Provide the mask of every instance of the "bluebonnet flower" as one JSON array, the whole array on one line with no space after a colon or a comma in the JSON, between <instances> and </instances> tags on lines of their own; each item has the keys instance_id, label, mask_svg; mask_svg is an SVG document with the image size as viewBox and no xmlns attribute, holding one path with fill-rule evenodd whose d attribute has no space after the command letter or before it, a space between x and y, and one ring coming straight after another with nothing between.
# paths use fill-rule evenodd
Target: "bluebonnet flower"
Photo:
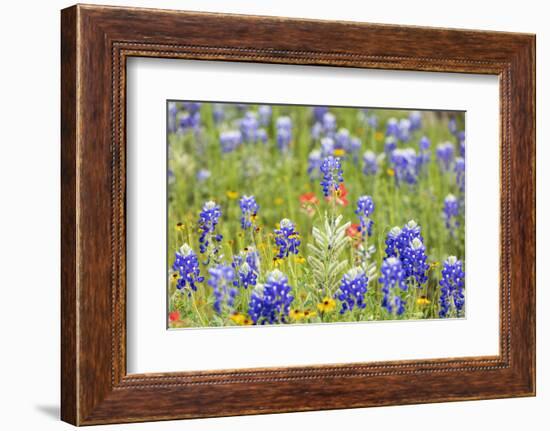
<instances>
[{"instance_id":1,"label":"bluebonnet flower","mask_svg":"<svg viewBox=\"0 0 550 431\"><path fill-rule=\"evenodd\" d=\"M387 257L401 257L405 250L416 237L422 242L424 241L421 232L421 227L413 220L411 220L405 224L402 229L396 226L390 230L385 241L386 247L385 252Z\"/></svg>"},{"instance_id":2,"label":"bluebonnet flower","mask_svg":"<svg viewBox=\"0 0 550 431\"><path fill-rule=\"evenodd\" d=\"M323 132L323 127L321 123L319 122L315 122L312 127L311 130L311 137L315 140L319 139L321 136Z\"/></svg>"},{"instance_id":3,"label":"bluebonnet flower","mask_svg":"<svg viewBox=\"0 0 550 431\"><path fill-rule=\"evenodd\" d=\"M414 131L418 130L422 128L422 113L419 111L411 111L409 115L410 127L410 131Z\"/></svg>"},{"instance_id":4,"label":"bluebonnet flower","mask_svg":"<svg viewBox=\"0 0 550 431\"><path fill-rule=\"evenodd\" d=\"M242 142L242 133L238 130L229 130L231 131L220 132L220 142L221 148L223 153L228 153L234 151Z\"/></svg>"},{"instance_id":5,"label":"bluebonnet flower","mask_svg":"<svg viewBox=\"0 0 550 431\"><path fill-rule=\"evenodd\" d=\"M392 136L396 138L398 137L399 133L399 129L398 120L395 118L389 118L386 124L386 135L387 137Z\"/></svg>"},{"instance_id":6,"label":"bluebonnet flower","mask_svg":"<svg viewBox=\"0 0 550 431\"><path fill-rule=\"evenodd\" d=\"M401 315L405 310L405 303L399 295L399 290L404 291L408 288L404 280L404 272L402 266L401 261L395 257L389 257L383 261L380 271L382 272L378 282L382 284L382 291L384 295L382 301L382 306L391 314Z\"/></svg>"},{"instance_id":7,"label":"bluebonnet flower","mask_svg":"<svg viewBox=\"0 0 550 431\"><path fill-rule=\"evenodd\" d=\"M259 123L255 113L248 110L240 121L240 129L242 136L244 142L252 143L256 143L256 135L259 125Z\"/></svg>"},{"instance_id":8,"label":"bluebonnet flower","mask_svg":"<svg viewBox=\"0 0 550 431\"><path fill-rule=\"evenodd\" d=\"M351 154L353 156L354 162L357 162L358 156L358 154L361 148L362 144L361 140L357 137L351 137L348 144L348 148L347 152Z\"/></svg>"},{"instance_id":9,"label":"bluebonnet flower","mask_svg":"<svg viewBox=\"0 0 550 431\"><path fill-rule=\"evenodd\" d=\"M415 184L417 181L417 176L418 172L417 167L417 155L413 148L407 148L405 149L395 149L392 154L390 160L394 168L396 184L399 185L404 182L411 184Z\"/></svg>"},{"instance_id":10,"label":"bluebonnet flower","mask_svg":"<svg viewBox=\"0 0 550 431\"><path fill-rule=\"evenodd\" d=\"M349 148L350 136L349 130L344 128L340 128L337 132L334 137L335 144L335 148L338 149L343 149L347 152Z\"/></svg>"},{"instance_id":11,"label":"bluebonnet flower","mask_svg":"<svg viewBox=\"0 0 550 431\"><path fill-rule=\"evenodd\" d=\"M459 211L459 201L454 195L450 194L444 199L443 211L443 215L445 222L446 227L453 236L454 234L454 230L458 227L459 223L458 219Z\"/></svg>"},{"instance_id":12,"label":"bluebonnet flower","mask_svg":"<svg viewBox=\"0 0 550 431\"><path fill-rule=\"evenodd\" d=\"M430 159L430 153L429 151L431 143L428 137L422 136L419 142L419 153L417 159L417 170L419 173L421 169L429 163Z\"/></svg>"},{"instance_id":13,"label":"bluebonnet flower","mask_svg":"<svg viewBox=\"0 0 550 431\"><path fill-rule=\"evenodd\" d=\"M322 162L321 153L319 150L312 150L308 157L308 165L307 172L311 180L318 179L320 174L320 167Z\"/></svg>"},{"instance_id":14,"label":"bluebonnet flower","mask_svg":"<svg viewBox=\"0 0 550 431\"><path fill-rule=\"evenodd\" d=\"M248 229L254 225L259 207L256 201L254 196L250 196L244 195L239 202L242 214L241 221L241 226L244 230Z\"/></svg>"},{"instance_id":15,"label":"bluebonnet flower","mask_svg":"<svg viewBox=\"0 0 550 431\"><path fill-rule=\"evenodd\" d=\"M326 112L323 116L322 124L324 132L327 136L331 136L336 130L337 125L336 124L336 118L332 113L328 112Z\"/></svg>"},{"instance_id":16,"label":"bluebonnet flower","mask_svg":"<svg viewBox=\"0 0 550 431\"><path fill-rule=\"evenodd\" d=\"M416 286L419 288L428 281L426 273L429 268L427 261L426 250L421 239L416 236L404 249L400 257L402 264L404 273L404 277L407 281L412 276L416 282Z\"/></svg>"},{"instance_id":17,"label":"bluebonnet flower","mask_svg":"<svg viewBox=\"0 0 550 431\"><path fill-rule=\"evenodd\" d=\"M172 133L176 132L177 128L177 119L178 107L176 102L168 102L168 130L171 134Z\"/></svg>"},{"instance_id":18,"label":"bluebonnet flower","mask_svg":"<svg viewBox=\"0 0 550 431\"><path fill-rule=\"evenodd\" d=\"M376 115L374 114L372 114L368 117L367 122L368 124L371 128L376 129L378 125L378 119Z\"/></svg>"},{"instance_id":19,"label":"bluebonnet flower","mask_svg":"<svg viewBox=\"0 0 550 431\"><path fill-rule=\"evenodd\" d=\"M259 142L259 141L265 144L267 142L268 138L268 136L266 130L262 128L261 128L256 131L255 140L255 142Z\"/></svg>"},{"instance_id":20,"label":"bluebonnet flower","mask_svg":"<svg viewBox=\"0 0 550 431\"><path fill-rule=\"evenodd\" d=\"M182 104L184 108L185 109L191 114L193 114L199 111L200 111L201 106L202 104L198 102L183 102Z\"/></svg>"},{"instance_id":21,"label":"bluebonnet flower","mask_svg":"<svg viewBox=\"0 0 550 431\"><path fill-rule=\"evenodd\" d=\"M408 118L404 118L399 121L398 126L398 136L397 134L398 139L402 141L403 142L407 142L410 140L411 136L411 122Z\"/></svg>"},{"instance_id":22,"label":"bluebonnet flower","mask_svg":"<svg viewBox=\"0 0 550 431\"><path fill-rule=\"evenodd\" d=\"M449 120L448 125L449 132L453 135L455 135L457 132L457 124L456 119L453 115Z\"/></svg>"},{"instance_id":23,"label":"bluebonnet flower","mask_svg":"<svg viewBox=\"0 0 550 431\"><path fill-rule=\"evenodd\" d=\"M368 150L363 154L363 173L366 175L375 175L378 171L379 167L378 166L378 158L376 154L372 151Z\"/></svg>"},{"instance_id":24,"label":"bluebonnet flower","mask_svg":"<svg viewBox=\"0 0 550 431\"><path fill-rule=\"evenodd\" d=\"M464 158L465 158L465 132L463 131L461 131L457 133L457 138L459 145L460 156Z\"/></svg>"},{"instance_id":25,"label":"bluebonnet flower","mask_svg":"<svg viewBox=\"0 0 550 431\"><path fill-rule=\"evenodd\" d=\"M223 239L221 234L215 234L215 228L218 223L222 213L219 205L218 205L213 201L208 201L203 206L199 216L199 222L198 222L200 234L199 241L201 253L205 253L209 247L212 240L219 242ZM216 254L218 250L215 248L212 253Z\"/></svg>"},{"instance_id":26,"label":"bluebonnet flower","mask_svg":"<svg viewBox=\"0 0 550 431\"><path fill-rule=\"evenodd\" d=\"M180 114L179 119L179 131L184 132L191 129L199 129L201 122L201 116L200 111L196 111L192 113L190 112L184 112Z\"/></svg>"},{"instance_id":27,"label":"bluebonnet flower","mask_svg":"<svg viewBox=\"0 0 550 431\"><path fill-rule=\"evenodd\" d=\"M354 307L361 309L366 308L365 298L368 288L368 278L364 271L361 268L358 267L350 269L343 277L339 289L336 293L335 296L341 303L342 308L340 310L340 314L344 314L348 311L353 311Z\"/></svg>"},{"instance_id":28,"label":"bluebonnet flower","mask_svg":"<svg viewBox=\"0 0 550 431\"><path fill-rule=\"evenodd\" d=\"M328 156L332 156L334 153L335 147L335 143L333 138L329 137L323 137L320 142L321 146L321 154L323 158Z\"/></svg>"},{"instance_id":29,"label":"bluebonnet flower","mask_svg":"<svg viewBox=\"0 0 550 431\"><path fill-rule=\"evenodd\" d=\"M465 301L464 294L464 280L465 274L462 266L462 262L454 256L450 256L444 263L442 271L442 278L439 283L441 287L440 300L440 309L439 316L442 318L454 314L458 317L461 316Z\"/></svg>"},{"instance_id":30,"label":"bluebonnet flower","mask_svg":"<svg viewBox=\"0 0 550 431\"><path fill-rule=\"evenodd\" d=\"M368 233L368 237L372 235L372 229L374 222L370 217L374 211L375 207L374 203L371 197L365 195L358 198L357 204L357 208L354 213L359 216L360 222L360 229L363 239Z\"/></svg>"},{"instance_id":31,"label":"bluebonnet flower","mask_svg":"<svg viewBox=\"0 0 550 431\"><path fill-rule=\"evenodd\" d=\"M438 160L440 166L443 171L449 171L452 162L454 158L454 145L450 142L445 142L438 145L436 149L436 156Z\"/></svg>"},{"instance_id":32,"label":"bluebonnet flower","mask_svg":"<svg viewBox=\"0 0 550 431\"><path fill-rule=\"evenodd\" d=\"M328 107L322 106L314 106L312 110L315 121L315 122L322 123L324 115L328 112Z\"/></svg>"},{"instance_id":33,"label":"bluebonnet flower","mask_svg":"<svg viewBox=\"0 0 550 431\"><path fill-rule=\"evenodd\" d=\"M233 261L232 265L235 269L241 266L245 263L247 263L251 270L259 274L260 260L259 254L254 246L249 246L242 251L237 255L233 256Z\"/></svg>"},{"instance_id":34,"label":"bluebonnet flower","mask_svg":"<svg viewBox=\"0 0 550 431\"><path fill-rule=\"evenodd\" d=\"M397 147L397 143L395 137L391 136L390 136L386 138L384 146L384 151L387 157L391 159L391 156L396 149Z\"/></svg>"},{"instance_id":35,"label":"bluebonnet flower","mask_svg":"<svg viewBox=\"0 0 550 431\"><path fill-rule=\"evenodd\" d=\"M197 172L196 177L198 182L203 182L210 178L211 174L211 172L207 169L201 169Z\"/></svg>"},{"instance_id":36,"label":"bluebonnet flower","mask_svg":"<svg viewBox=\"0 0 550 431\"><path fill-rule=\"evenodd\" d=\"M188 244L184 244L175 254L175 259L172 268L178 275L176 288L180 291L187 286L195 292L197 289L197 283L203 282L204 278L200 274L199 262L196 254Z\"/></svg>"},{"instance_id":37,"label":"bluebonnet flower","mask_svg":"<svg viewBox=\"0 0 550 431\"><path fill-rule=\"evenodd\" d=\"M220 315L225 304L230 308L233 307L235 298L238 292L236 288L233 287L233 282L235 275L233 268L230 266L222 264L218 264L208 270L210 277L207 284L213 289L214 297L214 309Z\"/></svg>"},{"instance_id":38,"label":"bluebonnet flower","mask_svg":"<svg viewBox=\"0 0 550 431\"><path fill-rule=\"evenodd\" d=\"M260 125L265 126L269 125L271 121L272 110L271 106L267 105L260 105L258 108L258 112Z\"/></svg>"},{"instance_id":39,"label":"bluebonnet flower","mask_svg":"<svg viewBox=\"0 0 550 431\"><path fill-rule=\"evenodd\" d=\"M291 288L288 283L288 279L280 270L275 270L267 274L267 279L265 284L259 285L253 290L249 303L248 313L254 324L263 324L286 323L291 304L294 298L291 294Z\"/></svg>"},{"instance_id":40,"label":"bluebonnet flower","mask_svg":"<svg viewBox=\"0 0 550 431\"><path fill-rule=\"evenodd\" d=\"M275 235L275 243L279 248L279 252L277 258L281 259L289 256L289 254L298 254L299 250L298 249L301 243L299 233L295 229L294 223L290 220L285 218L280 221L279 228L274 231Z\"/></svg>"},{"instance_id":41,"label":"bluebonnet flower","mask_svg":"<svg viewBox=\"0 0 550 431\"><path fill-rule=\"evenodd\" d=\"M225 118L225 114L224 105L222 104L213 104L212 111L214 121L216 124L220 124Z\"/></svg>"},{"instance_id":42,"label":"bluebonnet flower","mask_svg":"<svg viewBox=\"0 0 550 431\"><path fill-rule=\"evenodd\" d=\"M292 138L292 121L290 117L286 116L282 116L277 119L276 124L276 135L277 145L279 149L283 152L287 152L289 148Z\"/></svg>"},{"instance_id":43,"label":"bluebonnet flower","mask_svg":"<svg viewBox=\"0 0 550 431\"><path fill-rule=\"evenodd\" d=\"M340 185L343 181L343 174L341 166L340 158L331 156L327 156L329 157L325 157L321 165L320 170L323 175L323 179L320 183L323 189L324 196L329 197L332 193L340 188Z\"/></svg>"},{"instance_id":44,"label":"bluebonnet flower","mask_svg":"<svg viewBox=\"0 0 550 431\"><path fill-rule=\"evenodd\" d=\"M233 257L232 266L238 275L233 282L234 287L238 287L240 286L246 289L250 286L254 286L256 285L259 272L259 256L254 247L249 247Z\"/></svg>"},{"instance_id":45,"label":"bluebonnet flower","mask_svg":"<svg viewBox=\"0 0 550 431\"><path fill-rule=\"evenodd\" d=\"M460 191L463 192L465 191L465 162L464 158L458 156L455 160L455 165L454 170L456 174L456 183Z\"/></svg>"}]
</instances>

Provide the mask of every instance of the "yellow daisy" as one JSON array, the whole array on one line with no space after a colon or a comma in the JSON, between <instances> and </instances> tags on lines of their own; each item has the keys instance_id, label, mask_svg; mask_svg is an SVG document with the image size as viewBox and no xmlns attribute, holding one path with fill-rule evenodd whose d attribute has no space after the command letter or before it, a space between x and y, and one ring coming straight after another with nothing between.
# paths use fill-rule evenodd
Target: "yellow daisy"
<instances>
[{"instance_id":1,"label":"yellow daisy","mask_svg":"<svg viewBox=\"0 0 550 431\"><path fill-rule=\"evenodd\" d=\"M320 312L329 312L333 310L336 306L336 302L333 298L327 297L325 297L321 302L317 304L317 307Z\"/></svg>"},{"instance_id":2,"label":"yellow daisy","mask_svg":"<svg viewBox=\"0 0 550 431\"><path fill-rule=\"evenodd\" d=\"M230 315L230 319L235 323L239 325L244 324L242 323L246 320L246 316L244 314L237 312L235 312Z\"/></svg>"},{"instance_id":3,"label":"yellow daisy","mask_svg":"<svg viewBox=\"0 0 550 431\"><path fill-rule=\"evenodd\" d=\"M333 151L333 155L336 157L340 157L345 155L346 153L345 149L336 149Z\"/></svg>"},{"instance_id":4,"label":"yellow daisy","mask_svg":"<svg viewBox=\"0 0 550 431\"><path fill-rule=\"evenodd\" d=\"M422 296L418 298L416 302L417 302L418 305L426 305L430 304L431 301L425 296Z\"/></svg>"},{"instance_id":5,"label":"yellow daisy","mask_svg":"<svg viewBox=\"0 0 550 431\"><path fill-rule=\"evenodd\" d=\"M395 176L395 170L392 168L388 168L387 170L387 174L391 177Z\"/></svg>"},{"instance_id":6,"label":"yellow daisy","mask_svg":"<svg viewBox=\"0 0 550 431\"><path fill-rule=\"evenodd\" d=\"M293 320L298 321L304 318L304 313L303 313L298 309L291 309L289 313L289 317Z\"/></svg>"},{"instance_id":7,"label":"yellow daisy","mask_svg":"<svg viewBox=\"0 0 550 431\"><path fill-rule=\"evenodd\" d=\"M176 231L184 231L185 227L184 223L178 222L175 227Z\"/></svg>"},{"instance_id":8,"label":"yellow daisy","mask_svg":"<svg viewBox=\"0 0 550 431\"><path fill-rule=\"evenodd\" d=\"M238 198L239 195L238 192L234 191L226 191L226 195L228 198L233 200Z\"/></svg>"}]
</instances>

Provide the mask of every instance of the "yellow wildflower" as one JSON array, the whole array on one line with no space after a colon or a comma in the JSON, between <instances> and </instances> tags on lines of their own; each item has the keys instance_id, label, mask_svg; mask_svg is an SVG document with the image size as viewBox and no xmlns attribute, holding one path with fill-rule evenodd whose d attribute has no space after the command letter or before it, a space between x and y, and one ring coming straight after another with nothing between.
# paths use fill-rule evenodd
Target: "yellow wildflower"
<instances>
[{"instance_id":1,"label":"yellow wildflower","mask_svg":"<svg viewBox=\"0 0 550 431\"><path fill-rule=\"evenodd\" d=\"M233 200L238 198L239 195L238 192L234 191L226 191L226 195L228 198Z\"/></svg>"},{"instance_id":2,"label":"yellow wildflower","mask_svg":"<svg viewBox=\"0 0 550 431\"><path fill-rule=\"evenodd\" d=\"M179 273L177 272L173 272L175 273L172 273L171 277L171 281L176 283L179 278Z\"/></svg>"},{"instance_id":3,"label":"yellow wildflower","mask_svg":"<svg viewBox=\"0 0 550 431\"><path fill-rule=\"evenodd\" d=\"M299 321L300 320L304 317L304 314L298 309L291 309L289 313L289 317L293 320Z\"/></svg>"},{"instance_id":4,"label":"yellow wildflower","mask_svg":"<svg viewBox=\"0 0 550 431\"><path fill-rule=\"evenodd\" d=\"M325 297L321 302L317 304L317 307L320 312L329 312L333 310L336 306L336 302L333 298L327 297Z\"/></svg>"},{"instance_id":5,"label":"yellow wildflower","mask_svg":"<svg viewBox=\"0 0 550 431\"><path fill-rule=\"evenodd\" d=\"M316 312L312 311L306 309L305 311L304 309L303 315L305 319L311 318L316 316L317 314Z\"/></svg>"},{"instance_id":6,"label":"yellow wildflower","mask_svg":"<svg viewBox=\"0 0 550 431\"><path fill-rule=\"evenodd\" d=\"M417 302L418 305L426 305L430 304L431 301L425 296L422 296L418 298L416 302Z\"/></svg>"},{"instance_id":7,"label":"yellow wildflower","mask_svg":"<svg viewBox=\"0 0 550 431\"><path fill-rule=\"evenodd\" d=\"M282 198L278 197L274 199L275 206L276 205L281 205L285 202L284 201Z\"/></svg>"},{"instance_id":8,"label":"yellow wildflower","mask_svg":"<svg viewBox=\"0 0 550 431\"><path fill-rule=\"evenodd\" d=\"M344 149L336 149L333 151L333 155L336 157L340 157L345 155L346 154L346 150Z\"/></svg>"},{"instance_id":9,"label":"yellow wildflower","mask_svg":"<svg viewBox=\"0 0 550 431\"><path fill-rule=\"evenodd\" d=\"M274 257L273 260L273 265L276 269L277 268L282 264L282 259L280 259L276 257Z\"/></svg>"},{"instance_id":10,"label":"yellow wildflower","mask_svg":"<svg viewBox=\"0 0 550 431\"><path fill-rule=\"evenodd\" d=\"M239 325L243 323L246 318L246 316L241 313L237 312L235 312L230 315L230 319L235 323Z\"/></svg>"},{"instance_id":11,"label":"yellow wildflower","mask_svg":"<svg viewBox=\"0 0 550 431\"><path fill-rule=\"evenodd\" d=\"M185 227L184 223L178 222L175 227L176 231L184 231Z\"/></svg>"},{"instance_id":12,"label":"yellow wildflower","mask_svg":"<svg viewBox=\"0 0 550 431\"><path fill-rule=\"evenodd\" d=\"M299 256L297 254L294 258L295 262L298 264L302 264L306 262L306 260L303 256Z\"/></svg>"},{"instance_id":13,"label":"yellow wildflower","mask_svg":"<svg viewBox=\"0 0 550 431\"><path fill-rule=\"evenodd\" d=\"M387 174L391 177L395 176L395 170L392 168L388 168L387 170Z\"/></svg>"},{"instance_id":14,"label":"yellow wildflower","mask_svg":"<svg viewBox=\"0 0 550 431\"><path fill-rule=\"evenodd\" d=\"M375 140L379 141L383 139L384 135L382 132L376 132L375 135Z\"/></svg>"}]
</instances>

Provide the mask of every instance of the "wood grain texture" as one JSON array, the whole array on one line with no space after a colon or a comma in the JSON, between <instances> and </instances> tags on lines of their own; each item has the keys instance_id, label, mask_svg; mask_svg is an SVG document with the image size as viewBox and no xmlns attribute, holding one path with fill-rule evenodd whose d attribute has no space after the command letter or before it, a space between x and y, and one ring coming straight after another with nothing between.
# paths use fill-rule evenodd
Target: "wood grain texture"
<instances>
[{"instance_id":1,"label":"wood grain texture","mask_svg":"<svg viewBox=\"0 0 550 431\"><path fill-rule=\"evenodd\" d=\"M62 419L76 425L326 409L534 395L535 391L535 71L535 39L534 35L338 22L78 5L62 11L62 414ZM442 358L430 360L257 369L126 375L125 327L126 287L125 247L126 59L133 56L368 68L494 74L500 76L501 144L500 354L495 357Z\"/></svg>"}]
</instances>

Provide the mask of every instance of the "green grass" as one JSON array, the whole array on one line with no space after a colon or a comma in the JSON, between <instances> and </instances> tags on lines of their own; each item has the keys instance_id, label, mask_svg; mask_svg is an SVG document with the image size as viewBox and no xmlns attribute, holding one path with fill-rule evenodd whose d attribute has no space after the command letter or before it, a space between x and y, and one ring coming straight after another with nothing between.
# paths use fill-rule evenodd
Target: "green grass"
<instances>
[{"instance_id":1,"label":"green grass","mask_svg":"<svg viewBox=\"0 0 550 431\"><path fill-rule=\"evenodd\" d=\"M232 153L222 154L219 142L220 130L235 129L231 123L243 115L234 105L226 107L226 121L220 125L214 124L211 104L205 102L201 108L202 128L200 133L168 133L169 168L175 176L168 188L168 273L177 250L186 242L198 253L198 216L204 201L213 200L220 205L223 214L217 229L224 237L221 246L227 264L231 264L231 257L255 242L260 253L261 267L258 282L263 283L268 272L277 268L287 275L295 298L291 309L309 310L312 317L301 319L298 323L437 318L439 309L439 280L443 261L451 254L464 261L464 214L459 217L460 226L453 238L446 229L442 216L443 199L450 193L460 196L453 172L443 174L436 161L435 146L442 141L456 142L447 127L451 113L456 117L459 128L464 128L464 113L423 112L422 129L415 132L410 142L397 144L399 148L411 147L418 151L418 139L425 134L431 141L431 161L414 186L396 185L387 159L382 161L377 176L363 175L361 156L367 149L383 154L385 124L389 117L402 118L409 116L409 111L387 110L368 110L378 117L378 130L373 130L361 120L356 108L331 108L337 119L339 128L345 127L362 141L358 164L347 155L342 163L349 204L332 209L323 197L319 180L311 181L307 173L308 154L320 144L309 135L313 120L310 107L290 106L273 106L272 121L266 128L269 137L268 144L243 144ZM379 273L370 279L365 308L341 315L338 300L333 311L321 313L316 306L326 296L333 296L335 292L327 292L316 285L309 262L307 244L313 242L312 226L321 226L325 212L335 211L343 216L343 222L359 223L354 211L360 195L371 195L375 203L373 235L367 240L377 249L372 257L378 269L383 261L386 235L393 226L401 226L413 219L420 225L430 264L429 281L422 289L409 289L406 294L407 304L406 312L398 317L381 308L382 292L378 281ZM230 313L239 312L246 317L251 289L240 289L233 310L226 309L221 315L214 311L212 290L206 283L208 271L204 256L198 255L205 280L191 296L177 289L168 276L169 311L179 311L179 318L170 322L170 327L195 327L235 325ZM294 221L302 242L298 256L274 262L275 248L272 231L283 217ZM241 229L239 200L242 195L254 195L260 207L257 222L260 230L253 235ZM275 143L275 119L280 115L289 115L293 121L293 138L289 154L281 154ZM312 217L300 209L300 195L313 191L319 199L318 207ZM353 267L355 248L350 245L342 254L347 262L346 269ZM201 168L210 170L212 176L204 182L197 181L196 173ZM425 296L429 302L419 305L417 298ZM176 230L177 223L183 223L183 230ZM258 106L250 105L247 109L256 110ZM262 167L254 173L254 166Z\"/></svg>"}]
</instances>

